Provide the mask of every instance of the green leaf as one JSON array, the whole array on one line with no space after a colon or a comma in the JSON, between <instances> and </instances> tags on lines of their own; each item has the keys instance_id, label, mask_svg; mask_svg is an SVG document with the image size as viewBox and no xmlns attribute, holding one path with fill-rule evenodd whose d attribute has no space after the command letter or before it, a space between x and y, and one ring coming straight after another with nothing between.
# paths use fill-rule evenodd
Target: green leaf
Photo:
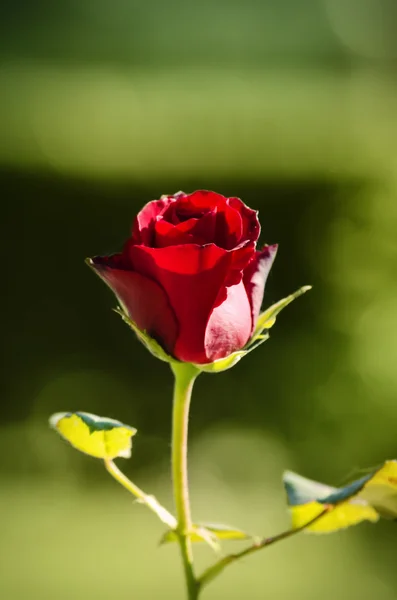
<instances>
[{"instance_id":1,"label":"green leaf","mask_svg":"<svg viewBox=\"0 0 397 600\"><path fill-rule=\"evenodd\" d=\"M327 512L312 524L307 527L307 531L322 533L337 531L366 520L376 522L380 517L397 519L397 460L388 460L381 467L343 487L338 488L329 486L310 480L291 472L285 472L283 480L292 517L292 522L294 529L302 527L327 508Z\"/></svg>"},{"instance_id":2,"label":"green leaf","mask_svg":"<svg viewBox=\"0 0 397 600\"><path fill-rule=\"evenodd\" d=\"M133 331L134 331L138 338L155 357L163 361L168 363L175 362L174 358L167 354L157 341L150 337L146 332L139 329L135 322L131 320L129 316L122 310L123 309L119 307L113 310L119 315L120 315L124 322L128 324Z\"/></svg>"},{"instance_id":3,"label":"green leaf","mask_svg":"<svg viewBox=\"0 0 397 600\"><path fill-rule=\"evenodd\" d=\"M83 412L63 412L52 415L49 420L51 426L76 449L93 457L104 459L113 459L117 457L129 458L131 456L132 438L136 433L136 429L115 420Z\"/></svg>"}]
</instances>

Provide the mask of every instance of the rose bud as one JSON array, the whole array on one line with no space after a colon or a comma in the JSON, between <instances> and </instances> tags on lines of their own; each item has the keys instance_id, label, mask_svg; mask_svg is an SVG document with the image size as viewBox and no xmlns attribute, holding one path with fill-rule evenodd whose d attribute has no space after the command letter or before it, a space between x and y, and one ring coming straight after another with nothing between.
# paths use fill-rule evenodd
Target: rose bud
<instances>
[{"instance_id":1,"label":"rose bud","mask_svg":"<svg viewBox=\"0 0 397 600\"><path fill-rule=\"evenodd\" d=\"M254 332L263 297L265 283L277 250L277 245L266 246L260 251L255 250L260 231L257 212L249 208L238 198L227 198L211 191L197 191L191 194L180 193L147 203L136 217L131 236L125 244L122 252L108 257L95 257L88 262L116 295L125 314L141 330L156 340L170 356L180 361L206 365L245 347Z\"/></svg>"}]
</instances>

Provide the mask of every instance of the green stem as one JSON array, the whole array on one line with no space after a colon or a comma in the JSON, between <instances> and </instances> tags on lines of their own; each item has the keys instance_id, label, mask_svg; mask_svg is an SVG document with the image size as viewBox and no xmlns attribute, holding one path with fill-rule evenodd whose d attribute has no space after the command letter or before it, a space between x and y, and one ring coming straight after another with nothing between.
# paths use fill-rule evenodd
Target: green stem
<instances>
[{"instance_id":1,"label":"green stem","mask_svg":"<svg viewBox=\"0 0 397 600\"><path fill-rule=\"evenodd\" d=\"M175 377L173 405L172 436L172 466L174 497L177 520L177 533L184 569L188 596L188 600L198 600L199 588L194 572L192 547L190 538L191 526L191 520L188 483L187 453L189 408L194 381L199 373L198 369L189 363L170 363Z\"/></svg>"},{"instance_id":2,"label":"green stem","mask_svg":"<svg viewBox=\"0 0 397 600\"><path fill-rule=\"evenodd\" d=\"M175 529L177 524L174 516L167 511L156 499L155 497L147 494L126 477L118 468L113 461L109 459L105 459L104 462L106 468L112 477L141 502L153 511L159 518L165 524L172 529Z\"/></svg>"}]
</instances>

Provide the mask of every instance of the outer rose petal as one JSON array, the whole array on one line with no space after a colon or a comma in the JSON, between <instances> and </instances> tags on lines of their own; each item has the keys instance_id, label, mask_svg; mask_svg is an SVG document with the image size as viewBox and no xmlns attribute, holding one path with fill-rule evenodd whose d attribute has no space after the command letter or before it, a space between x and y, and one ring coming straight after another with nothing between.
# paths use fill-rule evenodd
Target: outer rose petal
<instances>
[{"instance_id":1,"label":"outer rose petal","mask_svg":"<svg viewBox=\"0 0 397 600\"><path fill-rule=\"evenodd\" d=\"M227 288L227 299L213 310L207 325L205 336L205 352L209 363L222 358L245 346L251 335L252 329L252 325L251 308L243 282Z\"/></svg>"},{"instance_id":2,"label":"outer rose petal","mask_svg":"<svg viewBox=\"0 0 397 600\"><path fill-rule=\"evenodd\" d=\"M131 245L128 250L134 269L158 282L166 293L178 321L179 327L179 335L172 353L177 359L187 362L202 363L210 362L205 351L205 333L208 321L219 293L224 290L224 284L232 259L233 253L228 252L212 244L202 246L190 245L170 246L165 248L157 249ZM228 354L226 349L224 355Z\"/></svg>"},{"instance_id":3,"label":"outer rose petal","mask_svg":"<svg viewBox=\"0 0 397 600\"><path fill-rule=\"evenodd\" d=\"M178 332L177 321L163 289L156 283L150 279L136 272L110 267L111 257L105 259L105 264L101 257L93 257L90 264L96 272L111 289L115 294L124 310L140 329L145 331L162 345L165 350L172 354Z\"/></svg>"},{"instance_id":4,"label":"outer rose petal","mask_svg":"<svg viewBox=\"0 0 397 600\"><path fill-rule=\"evenodd\" d=\"M266 246L260 251L256 252L255 256L244 272L243 280L251 306L252 312L252 331L253 331L260 311L264 293L265 284L270 270L276 255L278 246L276 245Z\"/></svg>"}]
</instances>

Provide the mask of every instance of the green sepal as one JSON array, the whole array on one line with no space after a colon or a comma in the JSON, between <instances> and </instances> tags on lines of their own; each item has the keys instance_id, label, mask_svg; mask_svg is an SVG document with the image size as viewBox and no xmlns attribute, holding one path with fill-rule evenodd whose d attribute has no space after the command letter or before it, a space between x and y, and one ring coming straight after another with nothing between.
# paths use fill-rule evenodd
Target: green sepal
<instances>
[{"instance_id":1,"label":"green sepal","mask_svg":"<svg viewBox=\"0 0 397 600\"><path fill-rule=\"evenodd\" d=\"M273 326L276 320L277 315L288 305L294 300L308 291L313 287L308 285L300 288L295 292L275 303L259 315L253 335L248 343L248 347L258 340L262 334Z\"/></svg>"},{"instance_id":2,"label":"green sepal","mask_svg":"<svg viewBox=\"0 0 397 600\"><path fill-rule=\"evenodd\" d=\"M165 351L156 340L149 336L146 332L141 330L136 324L120 307L119 307L113 310L122 318L124 322L128 324L135 333L138 338L152 354L157 358L163 361L168 363L175 362L175 359L166 353Z\"/></svg>"},{"instance_id":3,"label":"green sepal","mask_svg":"<svg viewBox=\"0 0 397 600\"><path fill-rule=\"evenodd\" d=\"M204 372L213 373L218 373L229 369L236 365L248 352L245 350L241 350L233 353L222 359L215 360L211 363L203 364L196 364L195 366L199 369Z\"/></svg>"}]
</instances>

